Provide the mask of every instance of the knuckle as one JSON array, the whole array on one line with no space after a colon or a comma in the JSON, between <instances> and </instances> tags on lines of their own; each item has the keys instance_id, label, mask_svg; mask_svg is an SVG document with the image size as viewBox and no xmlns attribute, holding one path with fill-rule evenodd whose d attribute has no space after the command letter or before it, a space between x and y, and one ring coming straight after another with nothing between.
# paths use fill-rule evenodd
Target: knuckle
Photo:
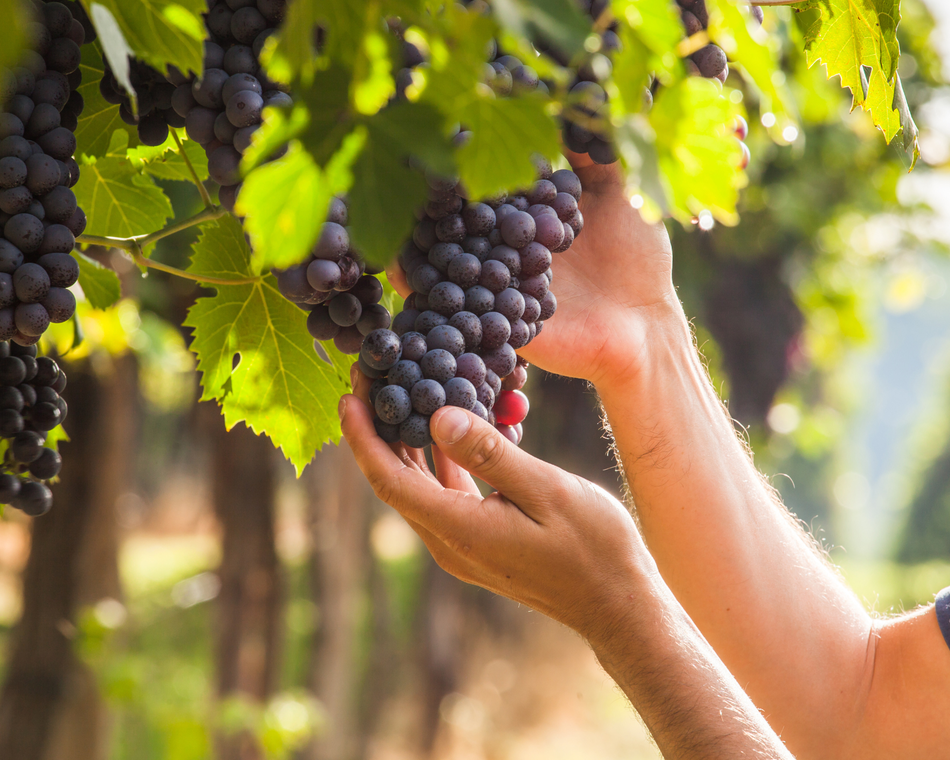
<instances>
[{"instance_id":1,"label":"knuckle","mask_svg":"<svg viewBox=\"0 0 950 760\"><path fill-rule=\"evenodd\" d=\"M505 455L504 445L500 436L493 430L480 431L473 442L471 449L471 463L475 469L487 469L499 466L504 461Z\"/></svg>"},{"instance_id":2,"label":"knuckle","mask_svg":"<svg viewBox=\"0 0 950 760\"><path fill-rule=\"evenodd\" d=\"M391 506L395 506L396 494L397 492L391 475L375 471L368 475L369 482L378 499Z\"/></svg>"}]
</instances>

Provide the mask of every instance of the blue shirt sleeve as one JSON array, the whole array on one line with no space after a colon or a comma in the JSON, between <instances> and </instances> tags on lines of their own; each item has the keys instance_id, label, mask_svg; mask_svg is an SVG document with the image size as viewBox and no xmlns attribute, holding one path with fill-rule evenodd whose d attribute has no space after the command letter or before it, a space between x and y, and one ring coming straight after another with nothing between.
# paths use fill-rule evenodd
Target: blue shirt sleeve
<instances>
[{"instance_id":1,"label":"blue shirt sleeve","mask_svg":"<svg viewBox=\"0 0 950 760\"><path fill-rule=\"evenodd\" d=\"M936 600L936 613L940 629L949 648L950 646L950 586L938 594Z\"/></svg>"}]
</instances>

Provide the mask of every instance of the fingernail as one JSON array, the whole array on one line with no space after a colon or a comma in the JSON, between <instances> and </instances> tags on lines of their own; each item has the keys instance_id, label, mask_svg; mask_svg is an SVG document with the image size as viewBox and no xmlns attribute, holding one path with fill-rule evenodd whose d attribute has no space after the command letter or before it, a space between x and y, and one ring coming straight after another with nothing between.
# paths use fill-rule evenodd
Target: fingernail
<instances>
[{"instance_id":1,"label":"fingernail","mask_svg":"<svg viewBox=\"0 0 950 760\"><path fill-rule=\"evenodd\" d=\"M354 363L351 367L350 373L351 387L355 388L355 386L357 383L359 369L358 368L358 364Z\"/></svg>"},{"instance_id":2,"label":"fingernail","mask_svg":"<svg viewBox=\"0 0 950 760\"><path fill-rule=\"evenodd\" d=\"M347 396L343 396L340 400L338 407L338 415L342 423L345 416L347 400Z\"/></svg>"},{"instance_id":3,"label":"fingernail","mask_svg":"<svg viewBox=\"0 0 950 760\"><path fill-rule=\"evenodd\" d=\"M471 426L471 419L462 409L449 407L439 416L435 426L435 433L437 438L442 441L449 444L453 444L460 440L468 431Z\"/></svg>"}]
</instances>

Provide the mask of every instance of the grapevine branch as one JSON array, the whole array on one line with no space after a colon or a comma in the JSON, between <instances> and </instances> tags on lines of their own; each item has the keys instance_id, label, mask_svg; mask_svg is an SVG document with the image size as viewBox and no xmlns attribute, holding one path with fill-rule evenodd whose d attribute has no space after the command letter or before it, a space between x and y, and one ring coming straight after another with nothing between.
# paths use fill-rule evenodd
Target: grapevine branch
<instances>
[{"instance_id":1,"label":"grapevine branch","mask_svg":"<svg viewBox=\"0 0 950 760\"><path fill-rule=\"evenodd\" d=\"M243 278L224 278L193 273L155 261L146 257L143 251L145 247L177 232L226 215L228 211L222 207L212 205L187 219L169 225L149 234L125 238L120 238L83 234L77 237L78 242L87 244L120 249L128 252L135 262L141 266L165 272L182 278L204 283L220 285L241 285L254 283L260 280L259 275Z\"/></svg>"}]
</instances>

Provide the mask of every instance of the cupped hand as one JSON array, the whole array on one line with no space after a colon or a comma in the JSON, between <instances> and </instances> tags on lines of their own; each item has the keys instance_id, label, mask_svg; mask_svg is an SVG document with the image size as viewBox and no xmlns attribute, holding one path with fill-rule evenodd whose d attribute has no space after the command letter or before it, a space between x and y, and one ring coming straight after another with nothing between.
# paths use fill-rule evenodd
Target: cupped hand
<instances>
[{"instance_id":1,"label":"cupped hand","mask_svg":"<svg viewBox=\"0 0 950 760\"><path fill-rule=\"evenodd\" d=\"M585 227L569 250L553 255L553 291L557 299L558 311L535 340L517 352L531 362L551 372L598 382L599 378L635 371L652 327L661 321L682 314L672 282L672 253L669 237L663 224L647 224L626 197L619 167L595 165L587 155L567 154L584 187L579 206L584 216ZM411 292L397 263L389 273L391 281L403 296Z\"/></svg>"},{"instance_id":2,"label":"cupped hand","mask_svg":"<svg viewBox=\"0 0 950 760\"><path fill-rule=\"evenodd\" d=\"M341 400L342 429L359 465L379 497L399 511L420 536L440 566L457 577L527 605L567 625L589 639L601 635L613 619L609 610L626 608L638 577L656 572L626 508L599 487L522 452L488 424L458 407L443 407L431 417L435 471L431 473L420 450L383 442L375 433L370 410L360 398L350 394ZM472 473L498 490L483 499L476 487Z\"/></svg>"}]
</instances>

